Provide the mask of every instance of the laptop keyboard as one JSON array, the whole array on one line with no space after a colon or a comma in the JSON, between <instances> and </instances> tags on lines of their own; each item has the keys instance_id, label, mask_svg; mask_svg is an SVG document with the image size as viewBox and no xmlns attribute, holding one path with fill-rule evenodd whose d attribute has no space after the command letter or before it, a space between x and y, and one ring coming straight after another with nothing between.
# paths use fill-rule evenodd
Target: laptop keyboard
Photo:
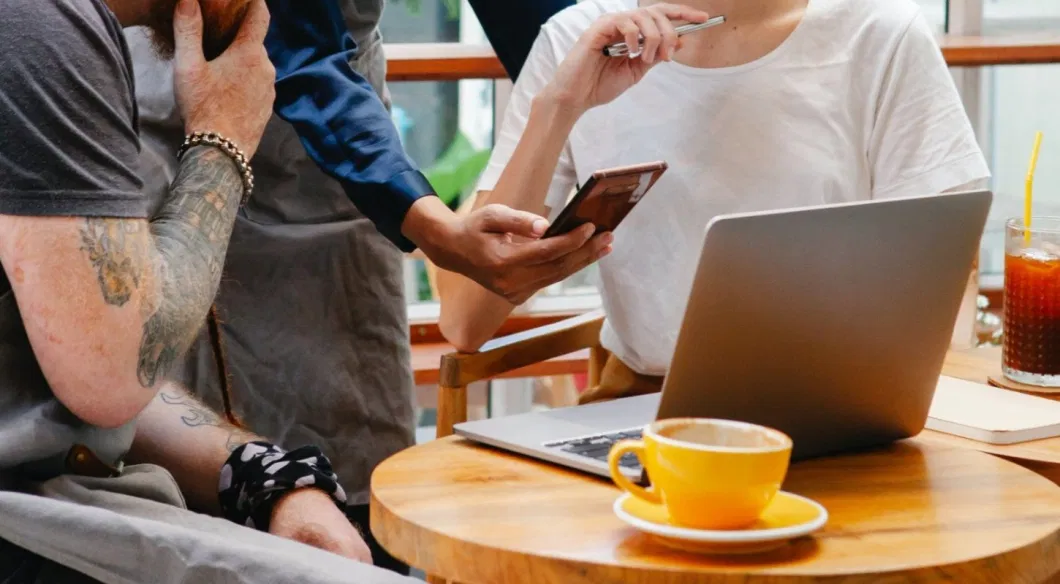
<instances>
[{"instance_id":1,"label":"laptop keyboard","mask_svg":"<svg viewBox=\"0 0 1060 584\"><path fill-rule=\"evenodd\" d=\"M629 439L640 439L642 435L642 428L635 428L603 434L564 440L546 444L545 447L556 448L565 452L601 461L606 463L612 446L619 441ZM642 467L637 457L632 453L627 453L620 459L619 466L636 471L641 471Z\"/></svg>"}]
</instances>

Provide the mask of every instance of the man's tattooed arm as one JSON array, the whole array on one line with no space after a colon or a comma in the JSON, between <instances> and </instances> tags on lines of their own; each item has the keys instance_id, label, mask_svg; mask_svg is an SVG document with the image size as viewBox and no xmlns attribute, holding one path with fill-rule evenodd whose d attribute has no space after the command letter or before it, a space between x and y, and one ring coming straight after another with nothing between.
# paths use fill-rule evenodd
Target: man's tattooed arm
<instances>
[{"instance_id":1,"label":"man's tattooed arm","mask_svg":"<svg viewBox=\"0 0 1060 584\"><path fill-rule=\"evenodd\" d=\"M190 149L183 158L176 178L153 218L10 215L0 213L0 269L4 269L35 357L53 395L73 414L88 424L106 428L125 426L146 408L174 365L196 337L215 297L243 189L239 168L222 150L204 146ZM113 206L130 193L115 189Z\"/></svg>"},{"instance_id":2,"label":"man's tattooed arm","mask_svg":"<svg viewBox=\"0 0 1060 584\"><path fill-rule=\"evenodd\" d=\"M213 147L201 146L189 150L182 160L178 174L162 207L146 228L143 221L103 218L87 218L81 231L82 249L97 274L102 296L107 304L121 308L139 291L143 322L136 376L143 388L153 388L169 374L174 364L194 340L215 297L243 187L236 165L225 153Z\"/></svg>"},{"instance_id":3,"label":"man's tattooed arm","mask_svg":"<svg viewBox=\"0 0 1060 584\"><path fill-rule=\"evenodd\" d=\"M174 409L175 415L179 416L182 424L188 428L217 428L226 432L225 447L227 451L231 452L244 444L261 438L250 432L237 427L225 421L207 406L184 391L172 390L162 390L158 397L161 402Z\"/></svg>"},{"instance_id":4,"label":"man's tattooed arm","mask_svg":"<svg viewBox=\"0 0 1060 584\"><path fill-rule=\"evenodd\" d=\"M212 514L219 514L218 490L222 467L235 449L251 441L262 441L261 437L230 424L183 388L171 382L163 382L158 393L139 416L133 443L126 460L130 464L150 463L164 467L172 473L192 509Z\"/></svg>"}]
</instances>

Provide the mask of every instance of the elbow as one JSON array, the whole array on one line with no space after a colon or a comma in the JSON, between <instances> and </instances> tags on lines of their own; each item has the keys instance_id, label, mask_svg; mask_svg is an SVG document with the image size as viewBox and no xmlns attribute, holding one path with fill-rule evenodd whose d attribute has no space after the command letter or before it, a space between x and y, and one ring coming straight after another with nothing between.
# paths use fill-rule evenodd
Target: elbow
<instances>
[{"instance_id":1,"label":"elbow","mask_svg":"<svg viewBox=\"0 0 1060 584\"><path fill-rule=\"evenodd\" d=\"M445 339L461 353L475 353L494 336L507 313L504 313L498 322L494 322L493 316L496 311L489 298L483 298L478 285L470 285L470 280L451 272L439 271L436 280L436 289L440 304L439 329Z\"/></svg>"},{"instance_id":2,"label":"elbow","mask_svg":"<svg viewBox=\"0 0 1060 584\"><path fill-rule=\"evenodd\" d=\"M442 294L439 322L439 330L448 342L454 346L460 353L474 353L491 337L492 333L476 325L472 311L467 310L462 303L446 299Z\"/></svg>"},{"instance_id":3,"label":"elbow","mask_svg":"<svg viewBox=\"0 0 1060 584\"><path fill-rule=\"evenodd\" d=\"M112 429L124 426L134 421L153 396L153 392L143 389L144 399L136 399L132 396L122 398L114 386L83 386L78 388L68 387L64 389L61 385L53 385L53 392L61 404L81 421L89 425L105 429Z\"/></svg>"},{"instance_id":4,"label":"elbow","mask_svg":"<svg viewBox=\"0 0 1060 584\"><path fill-rule=\"evenodd\" d=\"M439 321L439 329L447 341L455 347L457 351L464 353L474 353L489 339L489 335L475 329L467 318L459 318L449 313L443 308Z\"/></svg>"}]
</instances>

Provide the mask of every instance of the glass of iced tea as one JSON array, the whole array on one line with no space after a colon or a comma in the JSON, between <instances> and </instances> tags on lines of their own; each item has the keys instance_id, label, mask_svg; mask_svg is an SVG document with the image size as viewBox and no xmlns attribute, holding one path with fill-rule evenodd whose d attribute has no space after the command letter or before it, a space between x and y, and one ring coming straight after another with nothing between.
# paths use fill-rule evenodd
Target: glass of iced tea
<instances>
[{"instance_id":1,"label":"glass of iced tea","mask_svg":"<svg viewBox=\"0 0 1060 584\"><path fill-rule=\"evenodd\" d=\"M1042 387L1060 387L1060 218L1056 217L1033 218L1030 229L1025 228L1022 220L1010 219L1006 226L1003 344L1003 372L1006 377L1019 383Z\"/></svg>"}]
</instances>

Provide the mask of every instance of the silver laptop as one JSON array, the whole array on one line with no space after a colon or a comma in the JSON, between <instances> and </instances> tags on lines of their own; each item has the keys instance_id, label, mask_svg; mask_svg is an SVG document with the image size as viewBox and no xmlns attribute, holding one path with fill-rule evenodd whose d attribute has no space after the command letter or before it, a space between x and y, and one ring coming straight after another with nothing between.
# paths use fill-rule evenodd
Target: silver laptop
<instances>
[{"instance_id":1,"label":"silver laptop","mask_svg":"<svg viewBox=\"0 0 1060 584\"><path fill-rule=\"evenodd\" d=\"M696 274L670 368L661 394L627 398L603 403L458 424L455 432L472 440L607 477L607 454L614 441L639 436L642 427L654 420L678 417L707 417L746 421L776 428L793 437L795 460L875 446L919 434L924 426L993 198L988 190L962 193L718 217L708 225ZM622 459L622 471L635 480L643 474L635 457Z\"/></svg>"}]
</instances>

